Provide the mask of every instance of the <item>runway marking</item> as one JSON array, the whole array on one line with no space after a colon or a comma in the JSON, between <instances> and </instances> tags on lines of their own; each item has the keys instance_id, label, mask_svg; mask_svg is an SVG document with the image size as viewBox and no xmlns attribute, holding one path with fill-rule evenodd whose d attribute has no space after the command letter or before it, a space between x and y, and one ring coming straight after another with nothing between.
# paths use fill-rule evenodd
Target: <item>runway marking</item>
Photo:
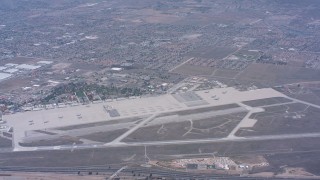
<instances>
[{"instance_id":1,"label":"runway marking","mask_svg":"<svg viewBox=\"0 0 320 180\"><path fill-rule=\"evenodd\" d=\"M61 149L61 146L54 146L53 148L54 150L58 150Z\"/></svg>"}]
</instances>

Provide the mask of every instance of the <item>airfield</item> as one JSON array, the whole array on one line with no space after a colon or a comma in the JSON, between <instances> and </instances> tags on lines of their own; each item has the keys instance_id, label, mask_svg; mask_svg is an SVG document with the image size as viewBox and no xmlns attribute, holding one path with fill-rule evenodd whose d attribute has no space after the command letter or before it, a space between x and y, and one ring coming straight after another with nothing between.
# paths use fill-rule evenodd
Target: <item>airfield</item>
<instances>
[{"instance_id":1,"label":"airfield","mask_svg":"<svg viewBox=\"0 0 320 180\"><path fill-rule=\"evenodd\" d=\"M125 99L117 99L83 105L69 104L33 111L29 111L3 116L4 124L9 130L3 133L12 136L7 136L5 144L2 138L0 152L2 152L1 162L7 166L15 166L17 162L22 166L32 166L58 167L90 165L104 165L120 167L127 163L143 164L147 161L154 160L166 161L172 159L220 156L243 157L253 157L261 155L268 160L270 171L285 164L295 167L297 162L311 172L317 174L318 168L312 164L305 164L306 159L312 161L320 157L319 146L320 133L318 130L320 126L318 119L320 106L289 97L271 88L258 89L246 91L240 91L232 87L198 91L191 91L147 97L133 97ZM315 156L305 156L305 152L311 153Z\"/></svg>"},{"instance_id":2,"label":"airfield","mask_svg":"<svg viewBox=\"0 0 320 180\"><path fill-rule=\"evenodd\" d=\"M34 111L30 111L3 116L7 127L12 129L12 151L29 151L77 149L136 146L186 144L216 142L268 140L277 139L287 139L303 137L319 137L319 133L307 131L297 135L290 131L286 134L266 132L259 134L256 128L268 127L262 124L258 120L264 117L259 115L276 109L288 116L296 114L295 118L302 118L293 110L295 106L297 110L304 106L305 112L309 108L320 108L315 105L290 98L271 88L259 89L247 91L240 91L231 87L200 91L193 91L149 97L133 97L126 99L118 99L84 105L65 105L50 109L45 109ZM285 108L277 108L292 106L290 110Z\"/></svg>"}]
</instances>

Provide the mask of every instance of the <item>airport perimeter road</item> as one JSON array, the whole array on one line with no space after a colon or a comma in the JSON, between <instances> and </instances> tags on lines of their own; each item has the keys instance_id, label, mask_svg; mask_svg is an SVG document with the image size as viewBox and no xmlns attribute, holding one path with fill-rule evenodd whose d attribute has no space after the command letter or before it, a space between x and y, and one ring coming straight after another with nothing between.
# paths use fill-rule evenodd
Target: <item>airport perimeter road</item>
<instances>
[{"instance_id":1,"label":"airport perimeter road","mask_svg":"<svg viewBox=\"0 0 320 180\"><path fill-rule=\"evenodd\" d=\"M147 123L155 118L158 114L153 114L153 115L149 117L142 121L134 127L129 130L111 142L106 144L114 144L118 143L125 138L138 129Z\"/></svg>"}]
</instances>

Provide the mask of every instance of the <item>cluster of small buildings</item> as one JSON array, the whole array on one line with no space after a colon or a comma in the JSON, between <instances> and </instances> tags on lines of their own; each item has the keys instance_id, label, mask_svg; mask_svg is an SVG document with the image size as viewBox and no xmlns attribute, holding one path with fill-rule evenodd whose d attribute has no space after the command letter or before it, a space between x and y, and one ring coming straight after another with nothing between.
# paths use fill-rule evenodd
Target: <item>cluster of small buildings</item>
<instances>
[{"instance_id":1,"label":"cluster of small buildings","mask_svg":"<svg viewBox=\"0 0 320 180\"><path fill-rule=\"evenodd\" d=\"M210 169L225 170L233 170L248 169L249 167L249 165L245 165L241 164L240 165L236 164L233 160L228 157L215 157L211 158L202 158L186 159L182 159L174 160L170 165L176 168L183 168L189 170L206 170Z\"/></svg>"}]
</instances>

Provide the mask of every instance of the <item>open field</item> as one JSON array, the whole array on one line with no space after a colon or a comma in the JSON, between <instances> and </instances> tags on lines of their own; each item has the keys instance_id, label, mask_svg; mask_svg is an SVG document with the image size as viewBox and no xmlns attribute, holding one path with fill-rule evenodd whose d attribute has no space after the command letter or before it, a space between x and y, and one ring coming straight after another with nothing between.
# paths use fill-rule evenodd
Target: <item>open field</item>
<instances>
[{"instance_id":1,"label":"open field","mask_svg":"<svg viewBox=\"0 0 320 180\"><path fill-rule=\"evenodd\" d=\"M184 119L184 121L175 123L165 123L158 125L154 125L146 127L142 127L123 140L129 142L150 141L173 140L190 139L213 138L217 138L226 137L231 131L242 119L246 115L245 111L244 113L240 113L218 116L206 118L202 119L203 118L195 119L184 117L179 117Z\"/></svg>"},{"instance_id":2,"label":"open field","mask_svg":"<svg viewBox=\"0 0 320 180\"><path fill-rule=\"evenodd\" d=\"M197 66L193 65L183 64L183 65L177 68L173 71L173 73L177 73L179 74L191 76L198 75L211 75L214 70L214 68L210 67L201 66Z\"/></svg>"},{"instance_id":3,"label":"open field","mask_svg":"<svg viewBox=\"0 0 320 180\"><path fill-rule=\"evenodd\" d=\"M236 48L224 47L201 47L189 53L189 56L195 57L208 58L218 59L222 59L226 57L237 50Z\"/></svg>"},{"instance_id":4,"label":"open field","mask_svg":"<svg viewBox=\"0 0 320 180\"><path fill-rule=\"evenodd\" d=\"M265 108L265 112L258 113L252 114L250 118L256 119L257 121L253 128L242 128L237 132L237 136L251 136L260 135L283 134L310 133L315 132L319 132L320 126L320 122L318 118L320 115L318 108L310 107L306 105L298 103L293 103L295 104L290 104Z\"/></svg>"},{"instance_id":5,"label":"open field","mask_svg":"<svg viewBox=\"0 0 320 180\"><path fill-rule=\"evenodd\" d=\"M280 85L282 84L298 82L303 81L313 81L317 80L320 75L320 71L301 67L280 66L267 64L261 64L253 63L242 72L236 79L245 80L257 81L261 83L266 83L270 86Z\"/></svg>"}]
</instances>

